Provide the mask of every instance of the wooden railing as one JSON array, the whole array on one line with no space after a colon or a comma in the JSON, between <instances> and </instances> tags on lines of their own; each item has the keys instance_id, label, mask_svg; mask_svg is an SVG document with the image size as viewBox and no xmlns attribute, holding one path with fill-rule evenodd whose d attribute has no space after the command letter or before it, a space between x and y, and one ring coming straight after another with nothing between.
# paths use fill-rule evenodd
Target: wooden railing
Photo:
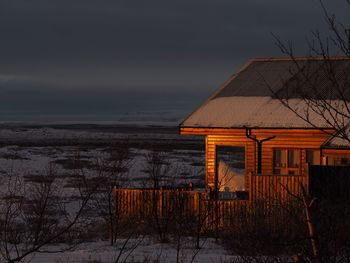
<instances>
[{"instance_id":1,"label":"wooden railing","mask_svg":"<svg viewBox=\"0 0 350 263\"><path fill-rule=\"evenodd\" d=\"M207 229L221 228L230 226L240 224L244 221L250 211L251 207L251 203L247 200L202 200L201 204L203 208L202 215L205 219L205 225Z\"/></svg>"},{"instance_id":2,"label":"wooden railing","mask_svg":"<svg viewBox=\"0 0 350 263\"><path fill-rule=\"evenodd\" d=\"M209 192L189 191L170 189L120 189L114 186L115 208L118 217L123 218L128 218L141 221L158 219L177 220L180 218L186 218L205 229L212 229L230 225L241 219L247 212L249 207L249 200L223 200L211 199Z\"/></svg>"},{"instance_id":3,"label":"wooden railing","mask_svg":"<svg viewBox=\"0 0 350 263\"><path fill-rule=\"evenodd\" d=\"M180 189L122 189L114 187L115 210L119 218L130 218L143 221L153 219L160 219L177 220L180 218L186 218L200 224L207 229L219 228L242 223L250 214L258 212L266 215L279 209L273 209L290 201L295 201L296 197L301 197L303 186L307 192L308 184L308 176L282 175L249 175L250 184L249 199L245 200L232 200L219 199L207 192L195 191Z\"/></svg>"},{"instance_id":4,"label":"wooden railing","mask_svg":"<svg viewBox=\"0 0 350 263\"><path fill-rule=\"evenodd\" d=\"M144 218L155 214L160 217L164 217L174 212L190 214L197 214L200 206L200 200L207 199L208 194L205 192L200 192L183 190L173 189L120 189L114 186L115 206L116 211L121 215L126 215L138 218Z\"/></svg>"},{"instance_id":5,"label":"wooden railing","mask_svg":"<svg viewBox=\"0 0 350 263\"><path fill-rule=\"evenodd\" d=\"M274 200L279 201L284 201L292 199L296 197L302 197L302 186L307 193L309 183L308 181L309 177L305 175L249 175L250 185L250 189L249 193L251 201L260 200L264 199L272 201Z\"/></svg>"}]
</instances>

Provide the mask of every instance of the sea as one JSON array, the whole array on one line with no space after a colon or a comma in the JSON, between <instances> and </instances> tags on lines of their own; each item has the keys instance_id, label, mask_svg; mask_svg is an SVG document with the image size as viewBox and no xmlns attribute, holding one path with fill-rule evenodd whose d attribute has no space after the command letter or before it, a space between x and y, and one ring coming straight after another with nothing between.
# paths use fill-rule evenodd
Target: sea
<instances>
[{"instance_id":1,"label":"sea","mask_svg":"<svg viewBox=\"0 0 350 263\"><path fill-rule=\"evenodd\" d=\"M184 118L190 113L190 109L184 110L177 109L175 110L149 110L129 111L114 113L105 112L105 113L87 114L67 113L63 114L55 113L29 112L24 112L0 113L0 123L28 124L88 124L111 125L142 126L178 126Z\"/></svg>"}]
</instances>

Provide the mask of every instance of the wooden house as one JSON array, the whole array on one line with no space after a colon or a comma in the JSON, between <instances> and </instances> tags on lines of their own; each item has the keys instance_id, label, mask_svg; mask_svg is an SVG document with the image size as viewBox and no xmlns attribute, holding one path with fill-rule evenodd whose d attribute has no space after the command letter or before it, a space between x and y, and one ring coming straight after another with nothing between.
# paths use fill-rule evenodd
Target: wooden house
<instances>
[{"instance_id":1,"label":"wooden house","mask_svg":"<svg viewBox=\"0 0 350 263\"><path fill-rule=\"evenodd\" d=\"M299 58L295 59L285 58L252 59L242 67L197 109L180 124L180 134L205 135L206 145L206 188L218 192L220 196L228 198L236 191L246 191L253 195L258 191L262 192L277 191L275 186L274 190L270 185L276 185L276 180L285 182L291 190L298 191L300 182L307 186L309 181L308 165L343 165L350 164L350 145L348 141L337 137L335 125L329 122L332 119L317 113L303 96L308 92L309 83L301 83L306 78L321 93L320 98L327 98L339 107L346 107L350 97L346 97L341 101L334 98L335 88L326 73L325 65L330 63L335 77L339 77L345 86L350 84L343 81L350 76L350 58L333 57L325 61L320 58ZM346 117L342 116L341 122L347 121ZM317 101L318 97L314 95L313 99ZM304 112L308 117L303 117Z\"/></svg>"},{"instance_id":2,"label":"wooden house","mask_svg":"<svg viewBox=\"0 0 350 263\"><path fill-rule=\"evenodd\" d=\"M271 212L271 201L289 200L310 190L310 185L317 186L311 179L314 166L319 174L321 166L334 167L350 164L350 144L344 135L350 134L348 123L349 110L346 114L341 114L342 109L350 109L349 81L350 77L350 58L333 57L326 60L322 58L301 58L295 59L281 58L253 59L241 68L198 108L180 124L180 133L184 135L204 135L206 148L206 191L170 189L114 189L116 211L123 211L124 215L145 218L156 215L160 217L179 214L178 204L185 212L205 221L208 226L223 226L231 224L254 209L255 205L263 204L267 211ZM330 111L324 110L324 114L317 113L318 98L323 99L332 106ZM343 90L341 100L335 93L340 87L333 87L334 83L341 83ZM332 121L339 121L340 130ZM337 114L333 114L332 109L338 110ZM326 67L331 64L331 70Z\"/></svg>"}]
</instances>

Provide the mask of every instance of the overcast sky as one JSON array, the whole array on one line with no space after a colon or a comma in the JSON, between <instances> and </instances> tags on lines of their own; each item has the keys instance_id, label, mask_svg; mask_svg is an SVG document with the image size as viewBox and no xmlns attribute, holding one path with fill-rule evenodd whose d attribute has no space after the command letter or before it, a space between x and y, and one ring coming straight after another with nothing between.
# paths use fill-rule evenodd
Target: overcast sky
<instances>
[{"instance_id":1,"label":"overcast sky","mask_svg":"<svg viewBox=\"0 0 350 263\"><path fill-rule=\"evenodd\" d=\"M280 52L275 45L271 33L276 34L286 41L291 40L301 56L306 51L305 38L310 35L310 31L317 29L327 35L322 10L317 0L171 0L33 0L0 0L0 116L6 112L63 113L111 113L130 108L147 109L170 107L191 110L231 75L243 63L251 57L281 56ZM349 9L343 0L324 0L330 11L336 14L339 19L349 24Z\"/></svg>"}]
</instances>

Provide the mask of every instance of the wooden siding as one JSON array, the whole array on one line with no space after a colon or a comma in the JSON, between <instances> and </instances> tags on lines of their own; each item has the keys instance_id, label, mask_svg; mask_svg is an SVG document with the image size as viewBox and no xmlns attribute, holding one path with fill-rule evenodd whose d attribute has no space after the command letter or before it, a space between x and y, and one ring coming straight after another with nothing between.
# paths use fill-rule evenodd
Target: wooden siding
<instances>
[{"instance_id":1,"label":"wooden siding","mask_svg":"<svg viewBox=\"0 0 350 263\"><path fill-rule=\"evenodd\" d=\"M179 127L180 134L199 135L245 135L245 128L218 128L212 127L214 128L206 127ZM294 128L252 128L252 132L254 135L256 131L262 135L264 135L273 133L278 134L292 135L300 134L319 135L320 133L324 134L329 137L335 130L331 129L323 129L323 132L319 129L309 128L300 128L302 129Z\"/></svg>"},{"instance_id":2,"label":"wooden siding","mask_svg":"<svg viewBox=\"0 0 350 263\"><path fill-rule=\"evenodd\" d=\"M251 134L260 140L270 136L277 137L263 144L262 157L262 175L256 175L257 151L255 142L245 136L245 129L204 129L202 134L206 134L206 180L207 192L201 192L178 190L140 189L120 189L114 188L116 212L121 216L137 218L141 220L151 217L173 217L184 215L193 217L199 222L203 222L207 228L216 228L238 223L247 216L257 210L257 203L264 213L270 213L272 207L278 208L281 203L295 201L295 196L302 196L302 186L308 191L310 186L306 161L306 149L312 149L319 150L324 141L328 139L329 135L319 130L305 129L299 130L277 129L253 129ZM215 189L216 166L216 149L217 145L224 146L245 146L246 189L249 193L249 200L227 200L213 199L208 188ZM300 149L300 175L273 175L273 149ZM322 149L323 155L341 155L350 156L350 150ZM186 130L186 134L198 134L194 128L192 131Z\"/></svg>"},{"instance_id":3,"label":"wooden siding","mask_svg":"<svg viewBox=\"0 0 350 263\"><path fill-rule=\"evenodd\" d=\"M249 140L244 136L226 136L223 135L219 136L207 136L206 139L206 178L207 186L213 190L215 189L216 162L216 145L225 146L240 146L245 148L245 168L250 170L254 165L255 160L253 155L250 153L254 153L255 149L254 144L251 140ZM249 186L247 182L246 188L247 190Z\"/></svg>"},{"instance_id":4,"label":"wooden siding","mask_svg":"<svg viewBox=\"0 0 350 263\"><path fill-rule=\"evenodd\" d=\"M306 149L319 149L323 142L328 139L329 135L319 130L304 129L300 130L274 129L253 129L251 134L256 136L256 138L260 140L270 136L277 136L273 139L262 144L262 174L273 174L273 150L277 148L282 149L297 149L301 150L300 163L301 165L300 174L305 174L304 167L306 159ZM213 129L213 132L221 132L218 134L208 134L206 137L206 183L207 187L213 189L215 188L216 169L216 145L237 146L245 146L245 166L246 176L250 173L256 173L257 169L257 151L255 142L245 136L245 129ZM246 178L246 189L249 189L249 185L250 181ZM208 129L204 130L209 133Z\"/></svg>"},{"instance_id":5,"label":"wooden siding","mask_svg":"<svg viewBox=\"0 0 350 263\"><path fill-rule=\"evenodd\" d=\"M344 149L341 148L337 149L322 149L322 156L332 156L343 157L350 158L350 149Z\"/></svg>"}]
</instances>

